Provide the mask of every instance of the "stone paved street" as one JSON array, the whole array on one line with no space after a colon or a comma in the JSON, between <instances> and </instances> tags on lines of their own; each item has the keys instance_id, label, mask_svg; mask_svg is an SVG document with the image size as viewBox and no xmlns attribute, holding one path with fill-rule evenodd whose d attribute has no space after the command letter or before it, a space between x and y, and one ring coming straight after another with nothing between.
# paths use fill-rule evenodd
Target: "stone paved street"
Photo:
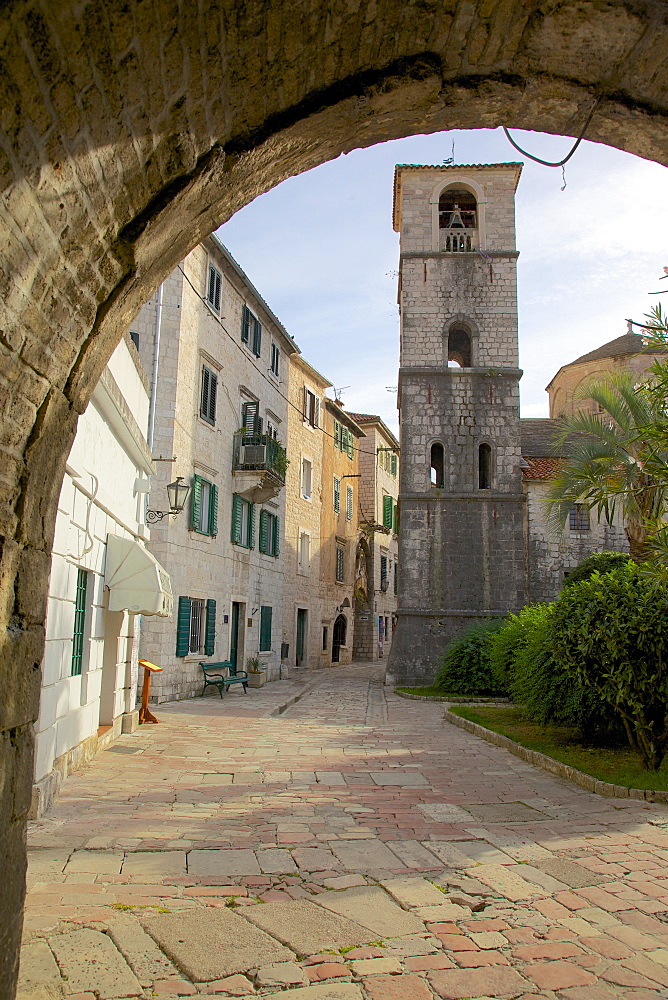
<instances>
[{"instance_id":1,"label":"stone paved street","mask_svg":"<svg viewBox=\"0 0 668 1000\"><path fill-rule=\"evenodd\" d=\"M416 1000L511 997L538 1000L652 1000L668 996L668 807L641 802L598 797L544 772L442 721L444 705L403 700L382 688L382 669L363 664L273 684L266 689L158 706L160 725L144 725L65 782L54 808L31 829L29 887L19 1000L112 1000L135 997L283 995L291 1000Z\"/></svg>"}]
</instances>

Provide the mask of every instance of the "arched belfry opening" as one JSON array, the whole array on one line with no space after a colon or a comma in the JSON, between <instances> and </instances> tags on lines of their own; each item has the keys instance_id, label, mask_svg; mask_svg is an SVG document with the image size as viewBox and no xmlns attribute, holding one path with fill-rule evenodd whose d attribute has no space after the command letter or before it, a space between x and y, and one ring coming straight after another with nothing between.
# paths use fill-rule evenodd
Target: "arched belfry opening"
<instances>
[{"instance_id":1,"label":"arched belfry opening","mask_svg":"<svg viewBox=\"0 0 668 1000\"><path fill-rule=\"evenodd\" d=\"M475 195L465 188L457 186L447 188L441 193L438 206L439 228L439 249L448 252L469 252L478 249L478 205Z\"/></svg>"},{"instance_id":2,"label":"arched belfry opening","mask_svg":"<svg viewBox=\"0 0 668 1000\"><path fill-rule=\"evenodd\" d=\"M459 323L455 323L448 329L447 352L447 360L449 364L453 363L461 368L468 368L472 367L472 339L470 330L463 324Z\"/></svg>"}]
</instances>

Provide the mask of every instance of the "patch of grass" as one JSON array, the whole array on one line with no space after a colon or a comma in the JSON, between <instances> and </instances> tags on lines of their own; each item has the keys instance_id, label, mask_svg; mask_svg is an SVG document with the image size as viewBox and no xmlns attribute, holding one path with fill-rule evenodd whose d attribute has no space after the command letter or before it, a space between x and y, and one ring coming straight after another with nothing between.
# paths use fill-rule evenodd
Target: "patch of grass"
<instances>
[{"instance_id":1,"label":"patch of grass","mask_svg":"<svg viewBox=\"0 0 668 1000\"><path fill-rule=\"evenodd\" d=\"M445 698L450 697L440 688L433 686L415 687L407 687L399 686L395 689L399 692L428 697L436 697Z\"/></svg>"},{"instance_id":2,"label":"patch of grass","mask_svg":"<svg viewBox=\"0 0 668 1000\"><path fill-rule=\"evenodd\" d=\"M119 903L114 903L109 906L118 911L124 912L145 909L151 909L161 913L171 913L172 911L167 908L157 905L145 904L137 905L133 904L131 905Z\"/></svg>"},{"instance_id":3,"label":"patch of grass","mask_svg":"<svg viewBox=\"0 0 668 1000\"><path fill-rule=\"evenodd\" d=\"M454 714L509 738L529 749L537 751L600 780L623 786L649 790L668 790L668 757L658 772L644 770L638 756L624 745L604 746L587 744L580 738L574 728L554 725L542 726L526 718L520 707L470 707L458 706L450 709Z\"/></svg>"}]
</instances>

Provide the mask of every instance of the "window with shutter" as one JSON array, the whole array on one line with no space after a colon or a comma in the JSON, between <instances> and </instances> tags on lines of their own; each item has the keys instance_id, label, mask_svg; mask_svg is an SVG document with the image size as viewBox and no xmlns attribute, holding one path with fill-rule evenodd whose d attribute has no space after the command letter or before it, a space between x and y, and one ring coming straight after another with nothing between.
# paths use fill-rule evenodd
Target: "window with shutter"
<instances>
[{"instance_id":1,"label":"window with shutter","mask_svg":"<svg viewBox=\"0 0 668 1000\"><path fill-rule=\"evenodd\" d=\"M252 327L253 327L253 321L254 317L246 305L242 305L241 339L242 343L250 344Z\"/></svg>"},{"instance_id":2,"label":"window with shutter","mask_svg":"<svg viewBox=\"0 0 668 1000\"><path fill-rule=\"evenodd\" d=\"M204 648L205 655L210 656L214 655L215 650L216 614L216 601L213 599L207 599L206 604L205 637Z\"/></svg>"},{"instance_id":3,"label":"window with shutter","mask_svg":"<svg viewBox=\"0 0 668 1000\"><path fill-rule=\"evenodd\" d=\"M200 415L204 420L212 425L215 425L217 390L217 386L218 376L207 366L203 364L202 368L201 391Z\"/></svg>"},{"instance_id":4,"label":"window with shutter","mask_svg":"<svg viewBox=\"0 0 668 1000\"><path fill-rule=\"evenodd\" d=\"M351 522L353 518L353 488L350 486L346 486L346 519Z\"/></svg>"},{"instance_id":5,"label":"window with shutter","mask_svg":"<svg viewBox=\"0 0 668 1000\"><path fill-rule=\"evenodd\" d=\"M202 630L204 606L204 601L200 599L191 599L190 602L191 607L188 651L192 653L200 653L202 649Z\"/></svg>"},{"instance_id":6,"label":"window with shutter","mask_svg":"<svg viewBox=\"0 0 668 1000\"><path fill-rule=\"evenodd\" d=\"M242 425L247 435L261 434L259 414L259 402L255 401L249 401L242 404Z\"/></svg>"},{"instance_id":7,"label":"window with shutter","mask_svg":"<svg viewBox=\"0 0 668 1000\"><path fill-rule=\"evenodd\" d=\"M272 341L271 348L271 352L270 369L273 375L277 378L279 377L280 351L277 345Z\"/></svg>"},{"instance_id":8,"label":"window with shutter","mask_svg":"<svg viewBox=\"0 0 668 1000\"><path fill-rule=\"evenodd\" d=\"M304 422L313 427L318 427L319 401L313 392L304 385Z\"/></svg>"},{"instance_id":9,"label":"window with shutter","mask_svg":"<svg viewBox=\"0 0 668 1000\"><path fill-rule=\"evenodd\" d=\"M394 595L397 596L398 592L398 565L395 560L394 567L394 585L393 589L394 591Z\"/></svg>"},{"instance_id":10,"label":"window with shutter","mask_svg":"<svg viewBox=\"0 0 668 1000\"><path fill-rule=\"evenodd\" d=\"M334 476L334 481L333 502L334 512L338 514L341 508L341 480L338 476Z\"/></svg>"},{"instance_id":11,"label":"window with shutter","mask_svg":"<svg viewBox=\"0 0 668 1000\"><path fill-rule=\"evenodd\" d=\"M381 554L380 561L380 568L381 586L381 590L383 591L387 590L388 580L387 570L388 566L388 561L387 556Z\"/></svg>"},{"instance_id":12,"label":"window with shutter","mask_svg":"<svg viewBox=\"0 0 668 1000\"><path fill-rule=\"evenodd\" d=\"M246 548L254 548L255 514L255 505L234 493L232 507L232 523L231 538L232 542Z\"/></svg>"},{"instance_id":13,"label":"window with shutter","mask_svg":"<svg viewBox=\"0 0 668 1000\"><path fill-rule=\"evenodd\" d=\"M398 459L396 454L392 453L391 456L391 472L392 476L396 478L397 474L398 466Z\"/></svg>"},{"instance_id":14,"label":"window with shutter","mask_svg":"<svg viewBox=\"0 0 668 1000\"><path fill-rule=\"evenodd\" d=\"M265 554L269 554L269 512L263 509L260 511L259 534L259 551Z\"/></svg>"},{"instance_id":15,"label":"window with shutter","mask_svg":"<svg viewBox=\"0 0 668 1000\"><path fill-rule=\"evenodd\" d=\"M192 530L200 531L201 515L202 481L200 476L194 474L191 495L191 521L190 526Z\"/></svg>"},{"instance_id":16,"label":"window with shutter","mask_svg":"<svg viewBox=\"0 0 668 1000\"><path fill-rule=\"evenodd\" d=\"M303 458L302 463L301 492L303 498L310 499L312 492L312 464L310 460Z\"/></svg>"},{"instance_id":17,"label":"window with shutter","mask_svg":"<svg viewBox=\"0 0 668 1000\"><path fill-rule=\"evenodd\" d=\"M253 342L252 351L256 357L261 357L262 328L260 322L256 317L253 317Z\"/></svg>"},{"instance_id":18,"label":"window with shutter","mask_svg":"<svg viewBox=\"0 0 668 1000\"><path fill-rule=\"evenodd\" d=\"M344 550L343 546L337 546L336 551L336 582L344 582Z\"/></svg>"},{"instance_id":19,"label":"window with shutter","mask_svg":"<svg viewBox=\"0 0 668 1000\"><path fill-rule=\"evenodd\" d=\"M274 557L278 557L280 553L280 520L278 516L274 514L272 525L272 554Z\"/></svg>"},{"instance_id":20,"label":"window with shutter","mask_svg":"<svg viewBox=\"0 0 668 1000\"><path fill-rule=\"evenodd\" d=\"M308 533L302 530L299 537L298 568L301 573L308 573L310 562L310 537Z\"/></svg>"},{"instance_id":21,"label":"window with shutter","mask_svg":"<svg viewBox=\"0 0 668 1000\"><path fill-rule=\"evenodd\" d=\"M221 299L222 277L221 273L214 265L209 264L209 278L207 292L207 302L216 312L220 312Z\"/></svg>"},{"instance_id":22,"label":"window with shutter","mask_svg":"<svg viewBox=\"0 0 668 1000\"><path fill-rule=\"evenodd\" d=\"M270 651L272 643L272 607L268 606L262 606L260 610L260 630L259 651Z\"/></svg>"},{"instance_id":23,"label":"window with shutter","mask_svg":"<svg viewBox=\"0 0 668 1000\"><path fill-rule=\"evenodd\" d=\"M75 677L82 674L84 655L85 622L86 616L88 580L88 571L78 568L77 573L72 651L70 674Z\"/></svg>"},{"instance_id":24,"label":"window with shutter","mask_svg":"<svg viewBox=\"0 0 668 1000\"><path fill-rule=\"evenodd\" d=\"M393 498L387 494L383 496L383 526L391 530L393 525Z\"/></svg>"},{"instance_id":25,"label":"window with shutter","mask_svg":"<svg viewBox=\"0 0 668 1000\"><path fill-rule=\"evenodd\" d=\"M191 493L191 529L199 533L213 536L217 534L217 512L218 494L217 487L196 474L193 478L193 485Z\"/></svg>"},{"instance_id":26,"label":"window with shutter","mask_svg":"<svg viewBox=\"0 0 668 1000\"><path fill-rule=\"evenodd\" d=\"M209 517L208 532L210 536L217 536L218 518L218 489L215 484L210 484L210 498Z\"/></svg>"},{"instance_id":27,"label":"window with shutter","mask_svg":"<svg viewBox=\"0 0 668 1000\"><path fill-rule=\"evenodd\" d=\"M320 401L317 395L314 399L314 417L313 426L317 428L319 425L320 405Z\"/></svg>"},{"instance_id":28,"label":"window with shutter","mask_svg":"<svg viewBox=\"0 0 668 1000\"><path fill-rule=\"evenodd\" d=\"M397 534L399 529L399 508L398 504L394 504L393 511L393 522L392 529L394 534Z\"/></svg>"},{"instance_id":29,"label":"window with shutter","mask_svg":"<svg viewBox=\"0 0 668 1000\"><path fill-rule=\"evenodd\" d=\"M354 459L355 443L355 438L353 433L349 430L347 446L346 451L350 460Z\"/></svg>"},{"instance_id":30,"label":"window with shutter","mask_svg":"<svg viewBox=\"0 0 668 1000\"><path fill-rule=\"evenodd\" d=\"M342 446L341 439L341 434L342 430L341 425L339 421L335 420L334 423L334 442L335 448L340 450Z\"/></svg>"},{"instance_id":31,"label":"window with shutter","mask_svg":"<svg viewBox=\"0 0 668 1000\"><path fill-rule=\"evenodd\" d=\"M186 656L189 650L191 607L191 602L189 597L181 596L178 603L176 638L176 657L182 657Z\"/></svg>"}]
</instances>

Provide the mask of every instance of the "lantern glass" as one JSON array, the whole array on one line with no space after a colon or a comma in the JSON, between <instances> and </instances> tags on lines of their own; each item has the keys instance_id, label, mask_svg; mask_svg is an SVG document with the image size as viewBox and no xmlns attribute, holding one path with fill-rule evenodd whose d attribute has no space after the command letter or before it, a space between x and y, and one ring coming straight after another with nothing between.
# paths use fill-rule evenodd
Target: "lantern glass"
<instances>
[{"instance_id":1,"label":"lantern glass","mask_svg":"<svg viewBox=\"0 0 668 1000\"><path fill-rule=\"evenodd\" d=\"M190 491L191 487L184 482L182 477L179 476L175 481L167 485L167 490L171 511L175 513L181 512L184 507Z\"/></svg>"}]
</instances>

